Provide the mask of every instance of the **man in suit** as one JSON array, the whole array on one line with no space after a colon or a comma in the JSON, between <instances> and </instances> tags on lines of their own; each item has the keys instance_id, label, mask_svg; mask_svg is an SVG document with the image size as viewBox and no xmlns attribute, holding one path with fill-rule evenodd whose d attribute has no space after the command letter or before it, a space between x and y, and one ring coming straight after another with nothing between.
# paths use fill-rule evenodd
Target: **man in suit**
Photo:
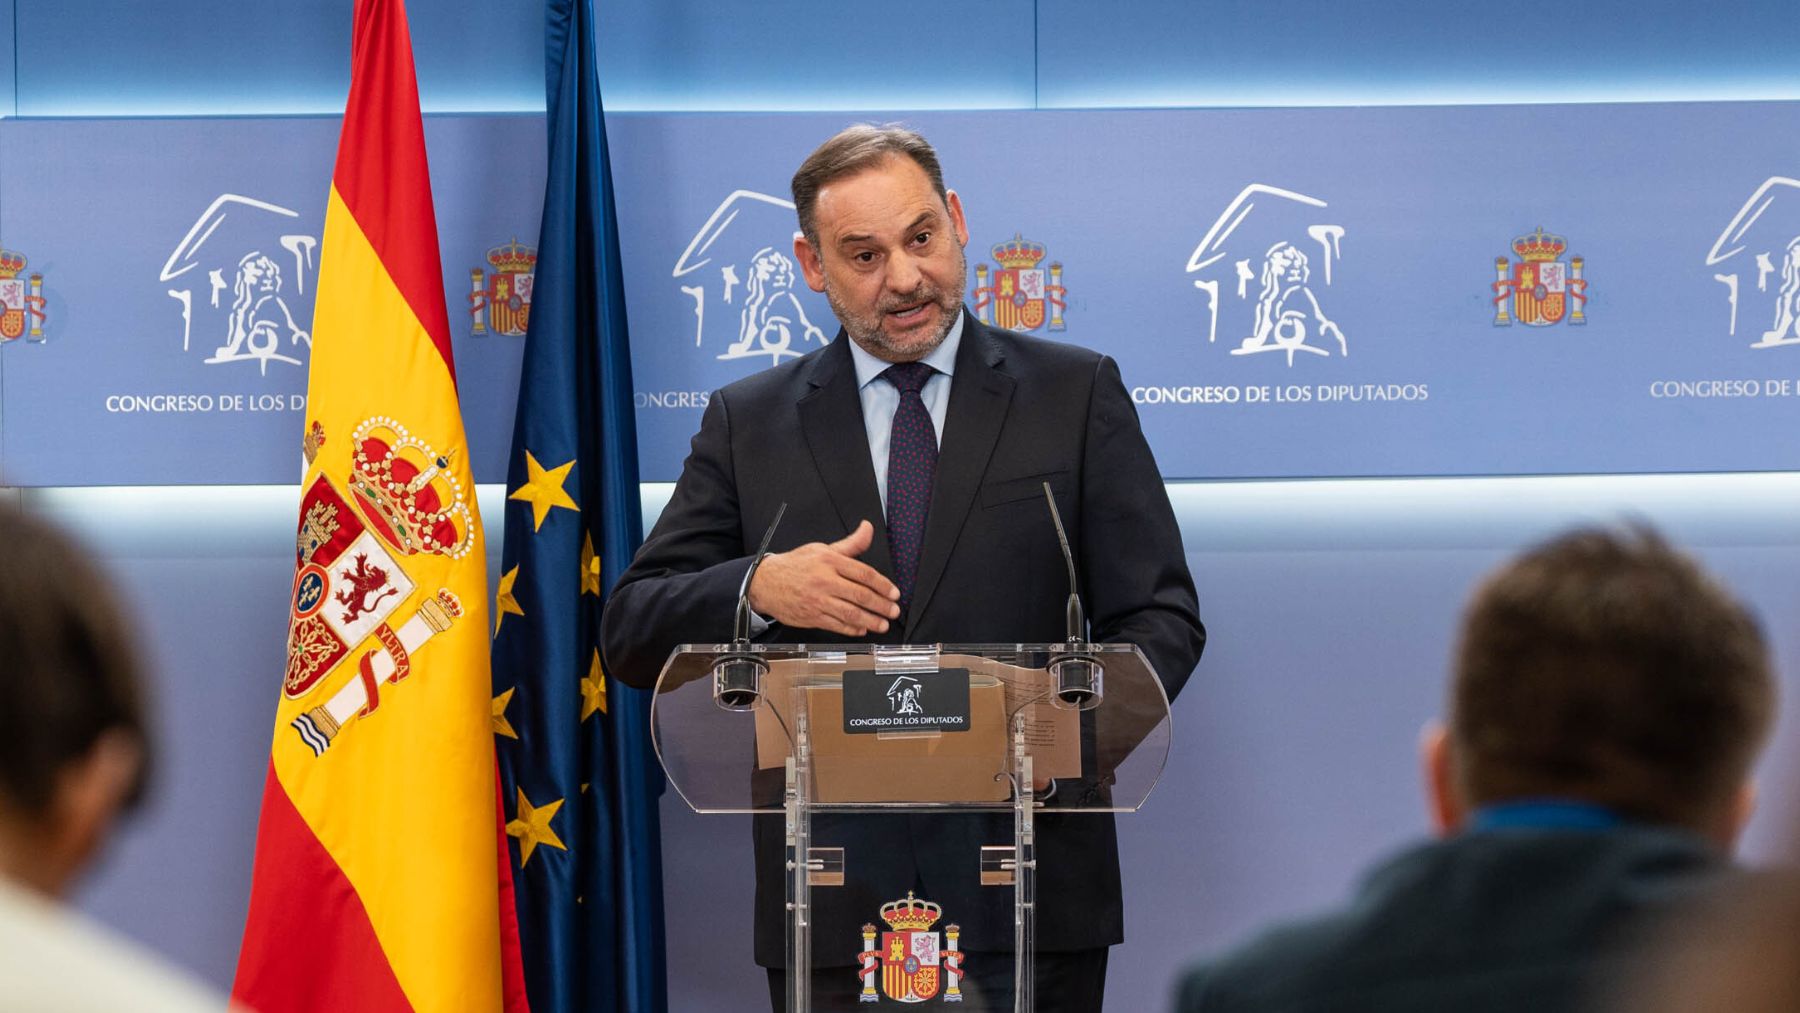
<instances>
[{"instance_id":1,"label":"man in suit","mask_svg":"<svg viewBox=\"0 0 1800 1013\"><path fill-rule=\"evenodd\" d=\"M1199 659L1205 637L1171 506L1115 363L1104 355L984 326L964 308L968 231L959 197L944 186L936 153L921 136L903 129L857 126L832 137L805 161L792 182L799 223L794 252L810 287L825 294L842 326L838 340L813 353L729 385L712 396L673 497L609 601L602 634L609 672L633 685L650 685L675 643L730 640L733 611L758 541L784 501L788 511L748 591L763 642L917 643L1052 642L1065 638L1066 572L1041 487L1049 483L1069 531L1094 640L1137 643L1174 697ZM978 845L1008 841L1008 826L990 817L817 818L814 845L846 847L850 885L816 893L814 947L822 1009L854 1005L854 956L880 905L915 890L960 924L971 976L981 980L982 951L1006 951L1012 940L1011 891L978 886ZM1099 1010L1108 946L1123 939L1119 871L1112 819L1099 814L1044 817L1038 838L1038 1009ZM781 820L757 818L756 960L771 970L771 995L780 1009L785 917ZM1011 971L987 988L990 1002L1006 1003ZM1010 954L985 962L989 969L1010 965Z\"/></svg>"},{"instance_id":2,"label":"man in suit","mask_svg":"<svg viewBox=\"0 0 1800 1013\"><path fill-rule=\"evenodd\" d=\"M1774 691L1769 654L1754 619L1721 587L1647 529L1619 534L1587 529L1556 539L1503 568L1478 591L1465 618L1450 695L1449 727L1428 730L1423 754L1431 817L1440 839L1408 849L1372 870L1348 907L1278 928L1239 949L1190 969L1178 984L1180 1013L1243 1011L1557 1011L1583 1008L1596 991L1631 974L1628 939L1645 919L1664 917L1732 875L1726 857L1752 809L1749 771L1771 725Z\"/></svg>"}]
</instances>

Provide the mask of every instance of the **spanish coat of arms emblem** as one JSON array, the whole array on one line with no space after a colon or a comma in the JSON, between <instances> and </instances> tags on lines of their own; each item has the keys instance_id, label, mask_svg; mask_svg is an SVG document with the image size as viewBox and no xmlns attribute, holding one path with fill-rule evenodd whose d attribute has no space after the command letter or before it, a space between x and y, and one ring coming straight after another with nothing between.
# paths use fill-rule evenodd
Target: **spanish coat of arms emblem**
<instances>
[{"instance_id":1,"label":"spanish coat of arms emblem","mask_svg":"<svg viewBox=\"0 0 1800 1013\"><path fill-rule=\"evenodd\" d=\"M857 972L863 984L858 1000L862 1003L877 1003L882 995L897 1002L913 1004L929 1001L943 991L943 1003L961 1002L964 954L959 950L960 928L955 923L945 924L940 944L940 933L930 929L942 917L941 905L917 898L909 891L906 897L883 904L879 914L891 931L880 932L880 947L876 947L877 928L872 924L862 926L863 951L859 956L861 965ZM876 987L877 976L880 980L880 992Z\"/></svg>"}]
</instances>

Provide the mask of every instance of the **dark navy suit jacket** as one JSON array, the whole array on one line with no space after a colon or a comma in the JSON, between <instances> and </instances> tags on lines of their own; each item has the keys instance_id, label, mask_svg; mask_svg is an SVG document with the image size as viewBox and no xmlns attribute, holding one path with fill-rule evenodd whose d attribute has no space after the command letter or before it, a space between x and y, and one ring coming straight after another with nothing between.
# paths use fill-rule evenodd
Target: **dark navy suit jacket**
<instances>
[{"instance_id":1,"label":"dark navy suit jacket","mask_svg":"<svg viewBox=\"0 0 1800 1013\"><path fill-rule=\"evenodd\" d=\"M1178 1013L1444 1013L1559 1013L1587 1009L1613 983L1629 976L1637 934L1648 922L1671 916L1732 874L1720 855L1698 838L1677 830L1627 826L1604 830L1508 828L1471 833L1409 849L1372 872L1347 908L1277 928L1232 953L1192 967L1177 982Z\"/></svg>"}]
</instances>

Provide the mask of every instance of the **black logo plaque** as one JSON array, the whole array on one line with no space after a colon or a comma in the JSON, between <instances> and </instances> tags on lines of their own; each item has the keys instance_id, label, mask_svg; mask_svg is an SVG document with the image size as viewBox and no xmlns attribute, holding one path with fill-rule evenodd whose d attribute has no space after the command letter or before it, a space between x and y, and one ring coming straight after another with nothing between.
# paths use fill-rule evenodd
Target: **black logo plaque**
<instances>
[{"instance_id":1,"label":"black logo plaque","mask_svg":"<svg viewBox=\"0 0 1800 1013\"><path fill-rule=\"evenodd\" d=\"M967 668L948 668L933 671L882 673L871 670L846 670L843 676L844 731L848 734L922 731L955 732L968 731L970 724L970 676Z\"/></svg>"}]
</instances>

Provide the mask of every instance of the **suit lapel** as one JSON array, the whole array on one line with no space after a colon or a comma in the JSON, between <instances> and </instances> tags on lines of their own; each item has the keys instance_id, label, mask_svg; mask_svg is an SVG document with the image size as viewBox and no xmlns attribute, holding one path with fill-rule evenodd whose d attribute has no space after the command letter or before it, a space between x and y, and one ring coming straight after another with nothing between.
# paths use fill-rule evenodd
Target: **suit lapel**
<instances>
[{"instance_id":1,"label":"suit lapel","mask_svg":"<svg viewBox=\"0 0 1800 1013\"><path fill-rule=\"evenodd\" d=\"M957 357L935 476L913 600L907 618L904 639L910 643L920 617L925 613L976 496L1003 425L1016 382L998 369L1004 357L988 330L965 311L965 332Z\"/></svg>"},{"instance_id":2,"label":"suit lapel","mask_svg":"<svg viewBox=\"0 0 1800 1013\"><path fill-rule=\"evenodd\" d=\"M892 576L893 566L882 507L871 461L853 363L849 351L849 338L841 330L831 346L816 357L807 377L809 388L797 403L801 428L820 477L840 521L839 537L849 533L861 520L868 519L874 526L874 540L862 560L886 575Z\"/></svg>"}]
</instances>

